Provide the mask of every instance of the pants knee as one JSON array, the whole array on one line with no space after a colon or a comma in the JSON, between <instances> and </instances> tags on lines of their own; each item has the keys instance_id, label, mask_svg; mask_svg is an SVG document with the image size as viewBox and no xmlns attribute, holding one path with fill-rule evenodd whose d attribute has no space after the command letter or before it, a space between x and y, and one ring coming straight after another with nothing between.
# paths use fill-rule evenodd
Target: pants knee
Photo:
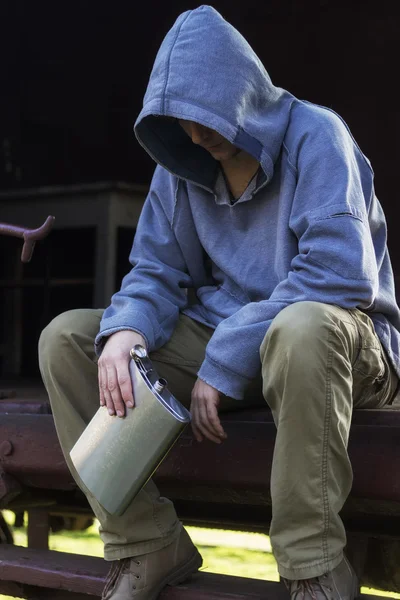
<instances>
[{"instance_id":1,"label":"pants knee","mask_svg":"<svg viewBox=\"0 0 400 600\"><path fill-rule=\"evenodd\" d=\"M273 321L261 345L261 359L272 342L274 346L278 344L288 350L293 349L305 353L310 351L314 342L321 339L326 331L339 321L337 311L343 310L328 304L305 301L303 302L295 303L287 307L280 312Z\"/></svg>"},{"instance_id":2,"label":"pants knee","mask_svg":"<svg viewBox=\"0 0 400 600\"><path fill-rule=\"evenodd\" d=\"M38 348L40 367L50 364L56 357L58 363L60 355L66 346L71 346L71 342L76 335L81 335L88 326L88 315L89 311L85 309L76 309L62 313L56 317L45 327L40 335Z\"/></svg>"}]
</instances>

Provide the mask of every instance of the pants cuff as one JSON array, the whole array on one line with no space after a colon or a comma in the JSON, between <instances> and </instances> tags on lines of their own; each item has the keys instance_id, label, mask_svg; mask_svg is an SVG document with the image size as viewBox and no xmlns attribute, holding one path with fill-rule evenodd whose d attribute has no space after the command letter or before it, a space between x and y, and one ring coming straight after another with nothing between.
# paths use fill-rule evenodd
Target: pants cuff
<instances>
[{"instance_id":1,"label":"pants cuff","mask_svg":"<svg viewBox=\"0 0 400 600\"><path fill-rule=\"evenodd\" d=\"M312 564L299 567L291 568L284 566L278 564L278 571L281 577L290 580L299 580L308 579L320 576L335 569L339 565L343 558L343 551L340 554L333 558L312 563Z\"/></svg>"},{"instance_id":2,"label":"pants cuff","mask_svg":"<svg viewBox=\"0 0 400 600\"><path fill-rule=\"evenodd\" d=\"M104 560L109 561L120 560L125 558L129 558L155 552L171 544L180 534L183 526L180 524L173 531L166 536L152 540L128 544L123 544L119 545L113 544L105 544L104 551Z\"/></svg>"}]
</instances>

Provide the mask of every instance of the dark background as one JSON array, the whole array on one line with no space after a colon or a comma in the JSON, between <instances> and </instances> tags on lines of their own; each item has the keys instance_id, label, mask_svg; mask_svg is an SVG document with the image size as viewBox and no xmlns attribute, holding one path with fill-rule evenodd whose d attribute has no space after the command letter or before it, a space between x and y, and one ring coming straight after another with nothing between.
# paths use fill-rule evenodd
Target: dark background
<instances>
[{"instance_id":1,"label":"dark background","mask_svg":"<svg viewBox=\"0 0 400 600\"><path fill-rule=\"evenodd\" d=\"M183 10L197 7L200 3L187 1L82 0L78 1L2 0L0 7L1 92L0 97L0 189L27 186L113 180L148 183L153 169L152 162L134 139L132 125L139 111L155 55L164 35ZM398 75L400 18L397 13L398 2L311 0L215 0L213 6L244 34L263 61L275 84L286 88L297 96L329 106L341 114L348 123L365 154L371 159L376 173L376 187L390 221L396 218L399 120L398 95L394 92Z\"/></svg>"},{"instance_id":2,"label":"dark background","mask_svg":"<svg viewBox=\"0 0 400 600\"><path fill-rule=\"evenodd\" d=\"M149 184L155 165L134 138L132 127L140 108L155 55L165 34L182 11L200 6L194 1L124 0L0 0L0 193L41 186L123 181L135 184ZM396 233L399 219L398 194L400 119L398 93L400 15L397 1L271 0L215 0L213 6L245 36L263 61L275 84L285 88L297 96L332 108L346 120L361 148L371 161L375 172L376 191L386 213L389 235L389 246L395 273L400 277L400 236ZM44 287L30 288L26 285L19 315L15 317L13 327L22 332L22 348L36 349L36 338L50 317L67 308L91 304L92 288L81 285L72 297L72 288L55 288L51 297ZM23 268L22 278L33 269L49 273L49 257L60 255L58 270L66 268L76 277L90 236L75 244L80 256L65 250L64 232L60 231L50 235L47 247L38 245L32 266ZM11 243L18 258L19 241L3 238L1 248L3 279L15 275L7 274ZM19 283L6 284L10 290L4 297L3 317L7 320L8 306L14 306ZM128 267L127 257L133 234L128 232L119 245L120 256L126 256L119 278ZM35 363L29 355L21 363L25 372ZM31 333L33 314L42 316ZM92 276L93 251L86 271ZM2 218L2 200L0 196L0 222ZM8 349L7 335L3 347Z\"/></svg>"}]
</instances>

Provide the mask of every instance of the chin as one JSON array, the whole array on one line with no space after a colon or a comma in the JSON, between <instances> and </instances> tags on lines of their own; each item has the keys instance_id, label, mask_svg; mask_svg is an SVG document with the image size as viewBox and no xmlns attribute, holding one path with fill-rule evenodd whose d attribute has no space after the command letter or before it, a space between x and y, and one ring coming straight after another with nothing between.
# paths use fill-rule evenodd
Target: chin
<instances>
[{"instance_id":1,"label":"chin","mask_svg":"<svg viewBox=\"0 0 400 600\"><path fill-rule=\"evenodd\" d=\"M230 148L226 149L220 148L222 149L215 149L214 151L210 151L210 152L213 157L214 158L219 161L225 161L230 159L234 157L236 153Z\"/></svg>"}]
</instances>

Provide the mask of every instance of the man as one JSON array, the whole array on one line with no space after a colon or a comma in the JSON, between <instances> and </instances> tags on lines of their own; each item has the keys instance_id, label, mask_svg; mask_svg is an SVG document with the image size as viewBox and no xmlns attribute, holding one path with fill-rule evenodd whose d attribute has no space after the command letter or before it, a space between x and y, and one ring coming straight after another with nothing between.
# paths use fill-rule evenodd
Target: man
<instances>
[{"instance_id":1,"label":"man","mask_svg":"<svg viewBox=\"0 0 400 600\"><path fill-rule=\"evenodd\" d=\"M273 514L270 536L279 571L292 596L353 599L359 591L356 575L344 554L346 536L339 513L351 488L352 476L347 450L352 407L381 407L393 401L399 377L400 314L395 301L393 276L386 244L386 226L382 209L374 194L373 171L340 117L330 110L300 100L272 84L262 64L242 36L211 7L203 6L180 15L159 49L135 132L139 141L158 164L140 219L130 258L133 267L105 311L73 311L60 316L44 330L40 343L41 370L51 401L61 445L73 472L68 453L98 407L97 375L102 405L122 417L134 403L128 371L129 349L137 343L146 344L158 372L168 380L171 391L192 410L194 437L220 443L225 439L218 412L264 398L272 410L277 428L271 483ZM104 595L107 600L153 600L165 585L180 581L201 567L201 558L179 521L171 503L161 496L150 482L121 517L109 516L88 493L105 545L105 559L115 561ZM187 289L195 289L195 299L191 302ZM98 368L92 347L95 338Z\"/></svg>"}]
</instances>

